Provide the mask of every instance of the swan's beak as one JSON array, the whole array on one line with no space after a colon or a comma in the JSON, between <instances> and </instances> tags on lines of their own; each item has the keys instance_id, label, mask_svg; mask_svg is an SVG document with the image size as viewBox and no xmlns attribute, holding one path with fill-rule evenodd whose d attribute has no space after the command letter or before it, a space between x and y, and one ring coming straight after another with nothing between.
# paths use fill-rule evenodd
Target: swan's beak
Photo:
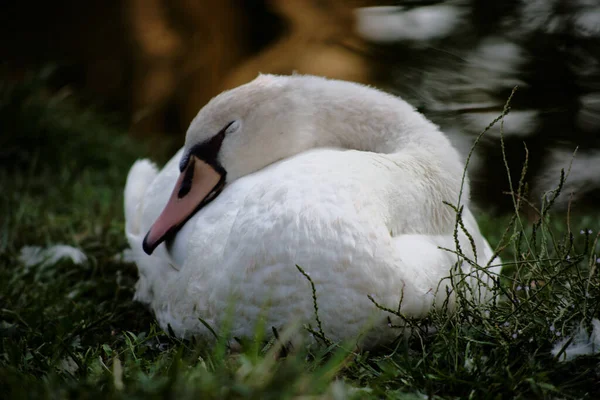
<instances>
[{"instance_id":1,"label":"swan's beak","mask_svg":"<svg viewBox=\"0 0 600 400\"><path fill-rule=\"evenodd\" d=\"M187 165L179 177L171 195L165 207L146 235L143 242L143 250L150 256L155 248L169 236L174 233L196 212L216 196L222 188L225 180L224 173L217 171L214 167L202 160L192 155Z\"/></svg>"}]
</instances>

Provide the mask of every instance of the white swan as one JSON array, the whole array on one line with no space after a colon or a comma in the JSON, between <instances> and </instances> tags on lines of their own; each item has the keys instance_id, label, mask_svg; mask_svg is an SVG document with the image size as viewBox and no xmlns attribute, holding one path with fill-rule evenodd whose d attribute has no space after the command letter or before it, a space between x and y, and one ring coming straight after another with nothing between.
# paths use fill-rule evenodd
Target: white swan
<instances>
[{"instance_id":1,"label":"white swan","mask_svg":"<svg viewBox=\"0 0 600 400\"><path fill-rule=\"evenodd\" d=\"M396 338L399 330L388 327L388 314L378 309L367 297L370 293L378 303L395 310L402 298L401 312L410 317L424 316L434 305L441 307L447 295L445 279L456 262L457 256L438 247L454 249L455 212L442 201L458 202L464 163L439 129L401 99L362 85L310 76L284 76L262 75L250 83L218 95L200 111L187 132L185 145L160 172L147 160L138 161L130 170L125 190L126 233L141 275L135 298L150 305L163 329L170 325L176 335L212 337L200 318L219 331L228 318L232 336L253 336L258 319L264 317L265 330L282 329L294 320L316 326L311 287L294 265L301 265L315 283L323 331L332 341L360 337L362 345L368 348ZM462 218L475 243L478 264L485 265L493 254L466 206ZM460 232L460 247L469 258L475 259L469 240ZM468 205L468 184L464 185L461 203ZM469 272L471 267L464 261L462 271ZM498 266L489 271L498 274ZM480 294L486 299L485 287Z\"/></svg>"}]
</instances>

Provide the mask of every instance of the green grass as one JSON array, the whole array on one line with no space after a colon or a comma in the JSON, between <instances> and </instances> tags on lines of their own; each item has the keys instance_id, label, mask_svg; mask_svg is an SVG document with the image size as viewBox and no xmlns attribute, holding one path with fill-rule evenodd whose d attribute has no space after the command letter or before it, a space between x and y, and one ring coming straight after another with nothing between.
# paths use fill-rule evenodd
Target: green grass
<instances>
[{"instance_id":1,"label":"green grass","mask_svg":"<svg viewBox=\"0 0 600 400\"><path fill-rule=\"evenodd\" d=\"M231 353L223 340L211 347L199 342L181 341L160 330L147 309L132 301L137 273L134 265L120 262L114 256L127 247L123 232L122 191L128 169L136 158L149 155L163 161L173 147L162 151L132 141L118 124L78 104L71 94L48 92L38 75L17 84L0 83L0 188L0 386L3 398L201 398L294 398L300 396L331 398L520 398L593 398L600 390L600 355L582 357L561 364L549 352L556 341L570 335L580 324L589 327L592 318L600 318L600 282L597 271L599 215L572 216L549 214L535 226L517 217L481 217L482 229L492 244L504 246L502 257L508 264L495 292L504 300L497 305L475 306L459 295L459 311L452 315L433 311L425 321L407 321L418 329L407 339L373 353L357 353L349 346L334 344L315 349L296 349L283 357L278 345L265 345L262 340L244 342L240 353ZM26 267L19 260L20 249L27 245L46 246L59 243L80 247L90 259L84 266L61 260L57 265ZM438 333L424 333L425 324L432 325ZM455 290L465 290L458 282ZM579 232L592 228L592 234Z\"/></svg>"}]
</instances>

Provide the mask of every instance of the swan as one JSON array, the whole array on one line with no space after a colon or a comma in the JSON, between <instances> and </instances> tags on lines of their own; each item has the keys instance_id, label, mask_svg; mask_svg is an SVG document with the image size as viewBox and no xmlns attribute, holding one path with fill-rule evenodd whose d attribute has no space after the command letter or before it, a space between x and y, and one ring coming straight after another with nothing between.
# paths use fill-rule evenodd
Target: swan
<instances>
[{"instance_id":1,"label":"swan","mask_svg":"<svg viewBox=\"0 0 600 400\"><path fill-rule=\"evenodd\" d=\"M455 249L456 212L443 201L456 204L462 192L463 222L474 243L459 229L458 240L465 256L484 266L494 255L468 207L469 185L462 180L464 165L457 152L440 130L403 100L373 88L354 83L304 75L283 76L261 75L251 82L220 94L200 110L187 131L185 145L160 171L148 160L138 160L129 171L124 194L126 235L139 272L135 298L151 306L161 327L185 338L193 336L211 339L214 332L226 331L233 337L252 337L261 326L268 332L296 323L316 325L311 286L295 265L300 265L314 284L323 333L333 341L356 339L365 349L384 344L397 337L399 318L378 308L369 297L382 306L400 310L404 316L423 317L434 307L454 308L455 298L447 289L449 272L457 262L457 255L440 248ZM489 300L491 277L499 272L497 266L475 271L468 262L461 262L462 271L471 274L478 302Z\"/></svg>"}]
</instances>

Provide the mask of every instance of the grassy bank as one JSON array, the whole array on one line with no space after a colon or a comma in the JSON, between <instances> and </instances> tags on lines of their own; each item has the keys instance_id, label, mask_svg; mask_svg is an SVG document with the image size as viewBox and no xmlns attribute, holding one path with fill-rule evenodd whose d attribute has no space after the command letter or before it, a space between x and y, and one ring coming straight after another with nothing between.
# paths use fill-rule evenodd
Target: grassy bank
<instances>
[{"instance_id":1,"label":"grassy bank","mask_svg":"<svg viewBox=\"0 0 600 400\"><path fill-rule=\"evenodd\" d=\"M300 395L328 398L514 398L593 398L600 390L600 355L596 354L561 362L573 341L564 343L579 329L590 333L593 318L600 318L599 246L600 214L572 216L549 214L535 225L519 217L481 217L482 229L494 247L500 245L507 268L495 292L504 300L496 306L474 307L465 298L456 314L433 312L423 324L417 322L414 335L376 353L358 353L343 344L309 350L297 349L286 357L262 342L246 343L239 354L229 352L223 341L211 348L202 343L177 340L156 327L151 313L132 300L137 273L134 265L123 262L117 256L127 247L123 232L122 191L128 169L136 158L149 155L164 161L170 151L133 141L118 124L82 106L68 92L48 93L38 76L16 85L0 83L0 197L0 383L4 398L142 398L172 396L176 398L293 398ZM24 245L45 247L62 243L82 249L88 261L80 265L68 260L27 266L22 257ZM425 333L424 324L435 327L436 334Z\"/></svg>"}]
</instances>

